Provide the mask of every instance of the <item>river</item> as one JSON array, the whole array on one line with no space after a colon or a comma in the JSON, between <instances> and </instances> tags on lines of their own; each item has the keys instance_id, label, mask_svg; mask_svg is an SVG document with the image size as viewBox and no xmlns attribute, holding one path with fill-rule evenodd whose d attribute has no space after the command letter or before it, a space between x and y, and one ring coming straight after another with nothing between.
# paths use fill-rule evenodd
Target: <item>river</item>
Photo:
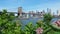
<instances>
[{"instance_id":1,"label":"river","mask_svg":"<svg viewBox=\"0 0 60 34\"><path fill-rule=\"evenodd\" d=\"M43 18L31 18L27 19L22 19L20 20L23 26L24 25L25 25L29 23L29 22L33 22L32 23L34 26L38 20L43 20ZM54 18L50 21L53 22L59 19L60 18Z\"/></svg>"}]
</instances>

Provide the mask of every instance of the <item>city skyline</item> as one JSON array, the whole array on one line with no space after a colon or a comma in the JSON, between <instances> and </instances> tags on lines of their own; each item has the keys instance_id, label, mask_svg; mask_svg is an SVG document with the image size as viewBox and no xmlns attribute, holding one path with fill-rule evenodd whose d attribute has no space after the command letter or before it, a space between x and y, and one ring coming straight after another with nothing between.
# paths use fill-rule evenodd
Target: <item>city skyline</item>
<instances>
[{"instance_id":1,"label":"city skyline","mask_svg":"<svg viewBox=\"0 0 60 34\"><path fill-rule=\"evenodd\" d=\"M54 11L57 12L55 11L60 9L59 5L60 7L60 0L0 0L0 11L1 9L5 9L5 8L10 11L17 11L18 7L21 7L19 6L23 7L23 10L27 12L31 10L36 11L37 10L42 11L40 10L45 10L45 12L47 8L50 8L54 13Z\"/></svg>"}]
</instances>

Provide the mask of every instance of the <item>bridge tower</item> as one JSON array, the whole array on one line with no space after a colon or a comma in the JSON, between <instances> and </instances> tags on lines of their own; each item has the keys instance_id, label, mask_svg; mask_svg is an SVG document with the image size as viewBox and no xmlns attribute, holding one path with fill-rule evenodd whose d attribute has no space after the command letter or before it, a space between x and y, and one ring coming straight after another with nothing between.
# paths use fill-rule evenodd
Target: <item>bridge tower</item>
<instances>
[{"instance_id":1,"label":"bridge tower","mask_svg":"<svg viewBox=\"0 0 60 34\"><path fill-rule=\"evenodd\" d=\"M18 7L18 16L22 16L22 7Z\"/></svg>"}]
</instances>

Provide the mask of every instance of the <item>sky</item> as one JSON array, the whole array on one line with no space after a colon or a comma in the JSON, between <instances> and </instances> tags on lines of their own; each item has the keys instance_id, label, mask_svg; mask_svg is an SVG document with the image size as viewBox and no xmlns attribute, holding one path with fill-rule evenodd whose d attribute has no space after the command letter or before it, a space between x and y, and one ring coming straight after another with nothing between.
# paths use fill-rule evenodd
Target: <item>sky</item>
<instances>
[{"instance_id":1,"label":"sky","mask_svg":"<svg viewBox=\"0 0 60 34\"><path fill-rule=\"evenodd\" d=\"M17 12L18 7L22 7L24 11L24 12L28 12L32 10L34 11L39 10L39 11L44 10L46 11L48 7L49 8L53 11L51 12L57 12L55 11L60 9L60 0L0 0L0 10L5 9L9 10L10 11L16 11Z\"/></svg>"}]
</instances>

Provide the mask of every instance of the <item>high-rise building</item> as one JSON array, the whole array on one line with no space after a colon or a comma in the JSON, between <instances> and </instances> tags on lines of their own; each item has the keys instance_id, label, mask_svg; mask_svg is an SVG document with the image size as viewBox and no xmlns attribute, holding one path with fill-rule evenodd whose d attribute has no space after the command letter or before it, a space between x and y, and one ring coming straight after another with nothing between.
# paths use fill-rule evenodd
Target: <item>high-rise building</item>
<instances>
[{"instance_id":1,"label":"high-rise building","mask_svg":"<svg viewBox=\"0 0 60 34\"><path fill-rule=\"evenodd\" d=\"M50 13L51 13L51 9L47 8L47 12Z\"/></svg>"},{"instance_id":2,"label":"high-rise building","mask_svg":"<svg viewBox=\"0 0 60 34\"><path fill-rule=\"evenodd\" d=\"M42 10L43 14L45 14L45 10Z\"/></svg>"},{"instance_id":3,"label":"high-rise building","mask_svg":"<svg viewBox=\"0 0 60 34\"><path fill-rule=\"evenodd\" d=\"M60 16L60 10L57 10L57 15Z\"/></svg>"},{"instance_id":4,"label":"high-rise building","mask_svg":"<svg viewBox=\"0 0 60 34\"><path fill-rule=\"evenodd\" d=\"M51 9L47 8L47 13L51 13L49 14L53 15L53 11L52 13Z\"/></svg>"}]
</instances>

